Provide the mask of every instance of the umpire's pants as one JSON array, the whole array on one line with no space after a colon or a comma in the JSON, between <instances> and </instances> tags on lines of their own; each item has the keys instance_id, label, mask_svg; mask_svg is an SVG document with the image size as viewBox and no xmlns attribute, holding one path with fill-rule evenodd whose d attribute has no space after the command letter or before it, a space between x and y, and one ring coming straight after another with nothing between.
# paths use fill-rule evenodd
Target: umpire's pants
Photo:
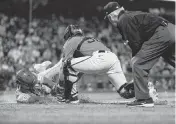
<instances>
[{"instance_id":1,"label":"umpire's pants","mask_svg":"<svg viewBox=\"0 0 176 124\"><path fill-rule=\"evenodd\" d=\"M170 23L166 27L162 26L159 26L156 30L152 37L147 41L145 41L140 50L132 59L131 62L132 66L135 90L135 95L136 99L147 99L149 98L148 79L148 75L150 70L154 65L160 57L163 57L166 62L167 62L174 67L175 67L175 25L174 25Z\"/></svg>"}]
</instances>

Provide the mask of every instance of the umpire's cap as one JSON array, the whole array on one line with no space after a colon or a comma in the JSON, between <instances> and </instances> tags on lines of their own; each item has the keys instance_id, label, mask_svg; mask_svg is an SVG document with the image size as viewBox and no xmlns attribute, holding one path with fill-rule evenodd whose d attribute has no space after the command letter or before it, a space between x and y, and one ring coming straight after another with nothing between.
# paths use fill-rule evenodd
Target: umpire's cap
<instances>
[{"instance_id":1,"label":"umpire's cap","mask_svg":"<svg viewBox=\"0 0 176 124\"><path fill-rule=\"evenodd\" d=\"M104 6L105 17L103 18L106 19L107 18L107 14L108 15L112 12L116 10L121 7L117 2L109 2L108 4Z\"/></svg>"}]
</instances>

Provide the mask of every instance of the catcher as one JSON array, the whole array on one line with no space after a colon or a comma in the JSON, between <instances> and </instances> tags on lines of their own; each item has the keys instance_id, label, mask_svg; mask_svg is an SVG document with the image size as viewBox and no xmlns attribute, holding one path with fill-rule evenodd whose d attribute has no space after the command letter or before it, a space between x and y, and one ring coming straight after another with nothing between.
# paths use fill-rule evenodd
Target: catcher
<instances>
[{"instance_id":1,"label":"catcher","mask_svg":"<svg viewBox=\"0 0 176 124\"><path fill-rule=\"evenodd\" d=\"M65 29L64 40L66 41L63 47L63 71L59 72L63 72L65 83L64 87L67 87L65 91L67 91L66 98L69 99L69 94L71 97L71 91L73 84L77 82L83 74L99 74L97 75L105 74L108 76L109 80L114 86L116 88L117 92L122 98L129 99L134 97L135 96L134 89L134 85L133 80L129 82L127 82L126 78L122 70L118 57L107 48L103 43L96 39L91 37L86 37L83 32L82 29L75 25L70 25ZM149 82L149 89L151 98L156 102L158 99L158 95L155 88L150 84L153 82ZM73 82L71 79L73 72L78 75L77 76L77 80Z\"/></svg>"},{"instance_id":2,"label":"catcher","mask_svg":"<svg viewBox=\"0 0 176 124\"><path fill-rule=\"evenodd\" d=\"M45 98L49 98L47 99L49 100L53 100L50 98L57 98L57 101L61 102L65 102L64 93L64 89L63 82L61 81L57 81L53 82L52 79L58 72L60 70L58 70L53 73L48 74L48 72L52 71L52 66L51 68L47 68L51 65L51 62L50 61L46 61L41 64L35 64L32 71L29 71L29 69L25 69L25 68L19 71L16 76L16 82L18 86L16 92L16 99L18 103L34 103L43 101L44 99ZM72 94L70 98L71 103L75 103L79 102L78 99L78 93L76 89L76 85L74 85L72 89ZM57 66L58 68L59 63L54 66L54 67Z\"/></svg>"},{"instance_id":3,"label":"catcher","mask_svg":"<svg viewBox=\"0 0 176 124\"><path fill-rule=\"evenodd\" d=\"M65 85L64 85L66 89L66 99L70 99L69 98L71 94L71 90L73 85L77 80L73 82L70 79L71 74L75 71L78 81L83 74L107 74L109 80L115 87L120 96L126 99L133 98L134 96L134 87L133 83L128 83L122 70L119 59L118 58L115 54L111 52L109 48L106 47L103 43L96 39L91 37L88 37L84 36L82 29L75 25L70 25L65 29L64 40L66 41L63 47L63 62L62 66L63 70L63 74L59 75L64 75Z\"/></svg>"}]
</instances>

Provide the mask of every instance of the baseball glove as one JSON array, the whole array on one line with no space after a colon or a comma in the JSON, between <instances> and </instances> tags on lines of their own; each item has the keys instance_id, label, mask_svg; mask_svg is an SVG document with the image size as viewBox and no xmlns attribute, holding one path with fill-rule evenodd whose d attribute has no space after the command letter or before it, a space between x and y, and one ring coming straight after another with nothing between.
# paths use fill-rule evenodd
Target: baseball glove
<instances>
[{"instance_id":1,"label":"baseball glove","mask_svg":"<svg viewBox=\"0 0 176 124\"><path fill-rule=\"evenodd\" d=\"M118 92L120 96L126 99L129 99L135 97L134 87L134 83L126 83L122 85L117 92Z\"/></svg>"},{"instance_id":2,"label":"baseball glove","mask_svg":"<svg viewBox=\"0 0 176 124\"><path fill-rule=\"evenodd\" d=\"M36 86L34 85L38 83L37 76L33 73L31 72L27 69L23 69L19 71L16 76L16 83L22 88L20 88L22 92L27 93L34 93L38 95L38 93L34 90L37 88L33 88Z\"/></svg>"}]
</instances>

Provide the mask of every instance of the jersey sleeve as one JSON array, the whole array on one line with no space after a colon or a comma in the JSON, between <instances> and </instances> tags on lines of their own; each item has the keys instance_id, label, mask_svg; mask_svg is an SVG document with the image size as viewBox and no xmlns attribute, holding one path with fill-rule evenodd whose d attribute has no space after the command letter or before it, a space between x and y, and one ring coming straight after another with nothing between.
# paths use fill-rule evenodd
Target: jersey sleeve
<instances>
[{"instance_id":1,"label":"jersey sleeve","mask_svg":"<svg viewBox=\"0 0 176 124\"><path fill-rule=\"evenodd\" d=\"M81 41L82 39L82 37L72 37L71 39L67 40L63 47L63 61L73 57L73 55L75 51L76 50L78 45Z\"/></svg>"}]
</instances>

